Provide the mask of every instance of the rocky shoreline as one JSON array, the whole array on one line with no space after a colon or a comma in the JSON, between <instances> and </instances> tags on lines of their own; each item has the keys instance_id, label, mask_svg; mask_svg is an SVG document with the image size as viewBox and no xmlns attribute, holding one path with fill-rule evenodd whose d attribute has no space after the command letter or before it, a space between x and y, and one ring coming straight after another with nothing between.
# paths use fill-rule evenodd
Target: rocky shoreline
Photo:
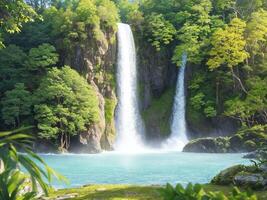
<instances>
[{"instance_id":1,"label":"rocky shoreline","mask_svg":"<svg viewBox=\"0 0 267 200\"><path fill-rule=\"evenodd\" d=\"M183 152L207 153L244 153L251 152L255 151L263 146L266 143L267 135L260 132L246 132L244 133L238 134L228 137L218 137L212 138L214 137L201 138L192 140L184 147Z\"/></svg>"}]
</instances>

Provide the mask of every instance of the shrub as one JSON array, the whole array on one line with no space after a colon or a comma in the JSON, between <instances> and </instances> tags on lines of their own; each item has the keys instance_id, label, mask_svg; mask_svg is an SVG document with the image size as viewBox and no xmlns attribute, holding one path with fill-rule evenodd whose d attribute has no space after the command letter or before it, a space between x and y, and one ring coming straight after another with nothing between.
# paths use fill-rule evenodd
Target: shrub
<instances>
[{"instance_id":1,"label":"shrub","mask_svg":"<svg viewBox=\"0 0 267 200\"><path fill-rule=\"evenodd\" d=\"M182 185L178 184L174 188L172 185L168 184L166 186L162 191L162 195L164 200L257 200L256 196L247 192L241 192L238 188L234 187L232 193L227 196L221 192L206 192L200 184L196 184L194 185L190 183L184 188Z\"/></svg>"}]
</instances>

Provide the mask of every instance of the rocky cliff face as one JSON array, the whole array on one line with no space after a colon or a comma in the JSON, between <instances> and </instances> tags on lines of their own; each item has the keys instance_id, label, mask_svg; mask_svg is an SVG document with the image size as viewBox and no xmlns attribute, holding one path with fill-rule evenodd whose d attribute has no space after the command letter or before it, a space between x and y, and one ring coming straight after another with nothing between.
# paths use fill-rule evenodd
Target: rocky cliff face
<instances>
[{"instance_id":1,"label":"rocky cliff face","mask_svg":"<svg viewBox=\"0 0 267 200\"><path fill-rule=\"evenodd\" d=\"M176 81L177 74L177 70L176 66L171 63L171 56L168 50L164 49L158 52L149 44L144 42L138 41L137 44L138 66L139 72L139 78L140 106L142 111L142 115L145 123L146 133L147 133L146 137L149 142L155 142L159 141L168 136L169 132L169 120L171 116L174 92L174 88Z\"/></svg>"},{"instance_id":2,"label":"rocky cliff face","mask_svg":"<svg viewBox=\"0 0 267 200\"><path fill-rule=\"evenodd\" d=\"M140 81L139 85L140 95L140 105L145 123L147 138L150 141L160 141L165 138L170 134L170 121L172 113L173 100L178 72L178 68L171 62L171 49L163 49L158 52L149 44L144 42L144 38L137 40L139 76ZM191 118L191 113L187 110L186 115L189 138L197 138L211 136L210 137L231 135L236 132L238 127L237 124L228 118L220 117L209 119L204 117L196 120ZM187 63L185 82L186 88L187 88L195 66ZM186 89L186 94L189 92Z\"/></svg>"},{"instance_id":3,"label":"rocky cliff face","mask_svg":"<svg viewBox=\"0 0 267 200\"><path fill-rule=\"evenodd\" d=\"M116 41L110 39L115 33L111 31L105 34L101 41L96 41L90 34L84 48L78 46L74 49L73 54L67 57L65 63L73 67L85 77L90 85L95 89L99 100L99 122L90 126L87 131L80 134L73 143L74 145L73 149L77 152L92 153L96 153L105 150L111 150L115 137L115 130L114 119L113 117L116 103L115 86L115 78L116 50Z\"/></svg>"}]
</instances>

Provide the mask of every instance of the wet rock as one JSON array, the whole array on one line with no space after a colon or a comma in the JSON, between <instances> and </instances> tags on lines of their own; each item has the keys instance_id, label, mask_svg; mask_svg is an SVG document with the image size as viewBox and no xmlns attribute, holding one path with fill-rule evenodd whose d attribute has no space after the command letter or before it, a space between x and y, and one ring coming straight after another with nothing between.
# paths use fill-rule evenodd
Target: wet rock
<instances>
[{"instance_id":1,"label":"wet rock","mask_svg":"<svg viewBox=\"0 0 267 200\"><path fill-rule=\"evenodd\" d=\"M240 173L236 175L233 180L235 185L239 186L243 186L248 187L255 189L259 189L264 188L267 184L267 179L261 174L260 173L256 174L242 173Z\"/></svg>"},{"instance_id":2,"label":"wet rock","mask_svg":"<svg viewBox=\"0 0 267 200\"><path fill-rule=\"evenodd\" d=\"M144 119L144 123L146 130L146 139L151 142L159 142L166 138L170 132L169 122L172 113L170 107L172 108L173 104L172 103L174 95L174 92L172 92L171 101L166 100L162 101L161 107L164 109L153 109L153 103L154 103L166 97L166 93L168 93L175 88L178 71L176 65L171 62L172 53L166 49L160 51L156 51L154 47L153 47L145 41L139 41L137 36L136 38L138 60L139 83L138 87L139 91L140 107L144 114L149 110L149 114Z\"/></svg>"},{"instance_id":3,"label":"wet rock","mask_svg":"<svg viewBox=\"0 0 267 200\"><path fill-rule=\"evenodd\" d=\"M259 170L263 171L261 172L267 173L267 164L265 163L264 163L259 166Z\"/></svg>"},{"instance_id":4,"label":"wet rock","mask_svg":"<svg viewBox=\"0 0 267 200\"><path fill-rule=\"evenodd\" d=\"M204 138L196 139L191 141L184 147L183 152L189 152L206 153L224 153L228 152L229 145L229 141L228 138L221 137L215 138L207 137L209 138Z\"/></svg>"},{"instance_id":5,"label":"wet rock","mask_svg":"<svg viewBox=\"0 0 267 200\"><path fill-rule=\"evenodd\" d=\"M250 159L255 159L258 155L257 151L252 151L254 152L247 153L247 154L243 156L243 158Z\"/></svg>"},{"instance_id":6,"label":"wet rock","mask_svg":"<svg viewBox=\"0 0 267 200\"><path fill-rule=\"evenodd\" d=\"M211 183L213 184L222 185L229 185L233 183L233 180L236 175L240 172L241 172L247 168L243 165L236 165L222 171L212 179Z\"/></svg>"}]
</instances>

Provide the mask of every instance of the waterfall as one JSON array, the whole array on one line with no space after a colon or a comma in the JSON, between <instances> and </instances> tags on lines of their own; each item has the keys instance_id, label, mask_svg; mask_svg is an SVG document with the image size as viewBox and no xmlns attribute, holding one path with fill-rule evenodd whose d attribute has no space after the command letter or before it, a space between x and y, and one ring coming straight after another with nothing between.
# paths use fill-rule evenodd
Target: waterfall
<instances>
[{"instance_id":1,"label":"waterfall","mask_svg":"<svg viewBox=\"0 0 267 200\"><path fill-rule=\"evenodd\" d=\"M115 150L126 152L135 152L143 148L142 139L143 129L141 117L138 106L137 87L137 75L136 56L134 40L132 32L130 26L126 24L118 23L118 63L116 76L117 80L117 84L118 104L116 112L116 128L117 138L115 144Z\"/></svg>"},{"instance_id":2,"label":"waterfall","mask_svg":"<svg viewBox=\"0 0 267 200\"><path fill-rule=\"evenodd\" d=\"M169 138L163 146L164 148L168 149L179 150L181 151L186 143L188 142L187 136L185 114L185 100L186 102L185 96L184 79L185 75L185 71L187 59L187 55L185 52L182 57L182 62L180 67L179 68L179 74L177 78L176 88L173 109L171 124L171 134Z\"/></svg>"}]
</instances>

